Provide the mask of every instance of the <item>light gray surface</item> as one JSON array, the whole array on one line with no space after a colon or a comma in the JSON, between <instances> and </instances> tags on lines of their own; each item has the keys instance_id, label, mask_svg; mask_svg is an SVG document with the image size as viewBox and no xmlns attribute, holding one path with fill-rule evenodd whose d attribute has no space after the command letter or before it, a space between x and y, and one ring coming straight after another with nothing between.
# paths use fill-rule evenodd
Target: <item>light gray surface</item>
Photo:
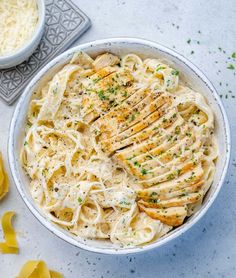
<instances>
[{"instance_id":1,"label":"light gray surface","mask_svg":"<svg viewBox=\"0 0 236 278\"><path fill-rule=\"evenodd\" d=\"M223 100L230 119L233 145L232 154L232 159L226 181L216 201L202 220L188 232L176 240L157 250L135 256L113 256L93 254L73 247L52 235L32 216L17 193L13 183L11 183L11 191L7 198L0 205L0 214L7 210L16 210L18 215L14 224L18 232L18 238L20 245L20 255L0 255L0 278L7 278L15 277L23 264L30 259L44 259L51 268L61 271L66 278L115 277L160 277L164 278L187 277L225 277L234 278L236 271L236 210L235 145L236 113L235 109L236 99L232 97L236 92L236 70L227 69L227 65L231 63L236 66L236 59L227 59L236 49L236 34L235 30L236 4L235 0L219 0L213 1L197 0L187 1L182 0L176 1L108 0L98 1L76 0L83 11L92 19L93 27L78 41L80 43L100 38L119 36L135 36L157 41L178 51L195 63L210 79L223 96ZM7 138L10 120L14 107L8 107L0 101L0 148L6 157ZM225 53L217 48L221 48L227 52ZM186 42L190 37L191 43Z\"/></svg>"}]
</instances>

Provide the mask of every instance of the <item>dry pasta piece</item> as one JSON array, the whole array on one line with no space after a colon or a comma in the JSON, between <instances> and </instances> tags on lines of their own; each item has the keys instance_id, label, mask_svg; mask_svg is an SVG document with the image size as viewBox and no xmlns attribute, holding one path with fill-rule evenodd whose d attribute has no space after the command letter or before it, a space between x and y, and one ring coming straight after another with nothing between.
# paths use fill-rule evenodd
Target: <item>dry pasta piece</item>
<instances>
[{"instance_id":1,"label":"dry pasta piece","mask_svg":"<svg viewBox=\"0 0 236 278\"><path fill-rule=\"evenodd\" d=\"M19 248L18 245L15 232L11 224L12 218L15 214L15 212L13 211L7 211L9 212L5 212L2 218L2 227L5 240L5 242L0 242L0 252L6 254L14 254L18 253Z\"/></svg>"},{"instance_id":2,"label":"dry pasta piece","mask_svg":"<svg viewBox=\"0 0 236 278\"><path fill-rule=\"evenodd\" d=\"M8 177L6 173L4 168L2 155L0 151L0 201L8 192L9 186L9 182Z\"/></svg>"},{"instance_id":3,"label":"dry pasta piece","mask_svg":"<svg viewBox=\"0 0 236 278\"><path fill-rule=\"evenodd\" d=\"M43 261L33 261L33 260L25 263L20 272L17 278L63 278L64 276L60 273L55 271L49 270L45 262Z\"/></svg>"}]
</instances>

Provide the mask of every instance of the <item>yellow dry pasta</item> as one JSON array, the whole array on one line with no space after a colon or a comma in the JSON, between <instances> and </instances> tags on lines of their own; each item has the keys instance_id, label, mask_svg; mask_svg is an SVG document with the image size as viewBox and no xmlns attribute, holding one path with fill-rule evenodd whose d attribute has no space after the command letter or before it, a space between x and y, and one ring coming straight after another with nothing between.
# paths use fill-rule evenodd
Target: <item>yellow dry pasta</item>
<instances>
[{"instance_id":1,"label":"yellow dry pasta","mask_svg":"<svg viewBox=\"0 0 236 278\"><path fill-rule=\"evenodd\" d=\"M55 271L49 270L45 262L43 261L33 261L33 260L25 263L20 272L17 278L63 278L64 276L60 273Z\"/></svg>"},{"instance_id":2,"label":"yellow dry pasta","mask_svg":"<svg viewBox=\"0 0 236 278\"><path fill-rule=\"evenodd\" d=\"M6 254L14 254L18 253L18 249L19 250L15 232L12 226L11 221L12 223L12 218L15 214L15 212L13 211L8 211L7 213L6 211L2 217L2 227L5 240L5 242L0 242L0 252Z\"/></svg>"},{"instance_id":3,"label":"yellow dry pasta","mask_svg":"<svg viewBox=\"0 0 236 278\"><path fill-rule=\"evenodd\" d=\"M3 163L3 160L1 152L0 153L0 200L8 193L9 185L8 177L5 171Z\"/></svg>"}]
</instances>

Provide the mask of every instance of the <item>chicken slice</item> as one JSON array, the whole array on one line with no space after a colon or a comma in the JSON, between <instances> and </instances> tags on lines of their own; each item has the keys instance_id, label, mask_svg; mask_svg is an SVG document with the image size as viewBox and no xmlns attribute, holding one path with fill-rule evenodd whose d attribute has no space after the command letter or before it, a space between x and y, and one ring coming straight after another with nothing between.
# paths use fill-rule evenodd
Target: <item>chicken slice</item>
<instances>
[{"instance_id":1,"label":"chicken slice","mask_svg":"<svg viewBox=\"0 0 236 278\"><path fill-rule=\"evenodd\" d=\"M72 58L70 62L70 64L77 64L81 66L82 68L87 69L91 69L93 67L93 63L94 61L89 55L82 51L78 51L80 52L75 53Z\"/></svg>"},{"instance_id":2,"label":"chicken slice","mask_svg":"<svg viewBox=\"0 0 236 278\"><path fill-rule=\"evenodd\" d=\"M172 135L176 134L176 130L179 130L180 126L184 123L182 118L179 118L170 127L166 129L166 133L165 133L161 136L154 136L149 138L143 142L139 143L140 144L135 144L117 152L114 156L119 160L122 161L128 160L128 161L137 156L146 153L148 157L148 152L157 146L161 145L164 141L168 139L169 135L174 134Z\"/></svg>"},{"instance_id":3,"label":"chicken slice","mask_svg":"<svg viewBox=\"0 0 236 278\"><path fill-rule=\"evenodd\" d=\"M138 192L139 197L143 197L148 196L154 192L159 195L161 194L165 194L169 192L180 190L184 188L197 183L203 178L204 172L204 171L200 163L194 167L191 171L186 172L178 177L174 180L170 180L163 182L159 184L155 183L156 182L155 178L153 179L143 181L139 181L139 183L143 185L145 187L150 187L145 189Z\"/></svg>"},{"instance_id":4,"label":"chicken slice","mask_svg":"<svg viewBox=\"0 0 236 278\"><path fill-rule=\"evenodd\" d=\"M178 207L172 207L164 209L161 209L147 208L143 205L142 204L138 204L140 210L144 212L152 218L155 219L159 220L163 223L172 226L178 226L182 224L184 220L187 215L187 208L182 206Z\"/></svg>"},{"instance_id":5,"label":"chicken slice","mask_svg":"<svg viewBox=\"0 0 236 278\"><path fill-rule=\"evenodd\" d=\"M120 61L120 59L116 56L110 53L106 53L101 55L100 55L96 57L95 62L94 60L93 65L96 71L100 69L108 66L112 66L117 65Z\"/></svg>"},{"instance_id":6,"label":"chicken slice","mask_svg":"<svg viewBox=\"0 0 236 278\"><path fill-rule=\"evenodd\" d=\"M129 87L131 88L127 88L126 93L127 91L127 96L126 100L119 105L110 110L109 112L104 115L103 115L97 120L93 123L93 129L95 130L99 130L102 134L110 128L116 130L118 124L123 123L121 122L125 120L124 119L123 115L133 109L134 105L135 106L145 98L149 96L150 91L145 88L138 89L134 87ZM107 123L109 123L109 127L108 129Z\"/></svg>"},{"instance_id":7,"label":"chicken slice","mask_svg":"<svg viewBox=\"0 0 236 278\"><path fill-rule=\"evenodd\" d=\"M132 83L133 78L132 77L127 70L116 71L110 74L108 73L110 72L106 67L106 73L108 75L93 83L93 80L99 77L90 77L90 81L86 80L83 83L85 87L85 92L82 99L81 106L81 115L84 120L88 123L94 120L98 117L103 113L108 111L113 107L119 104L129 96L127 95L133 91L128 89ZM103 69L99 71L105 71ZM100 75L104 73L100 73Z\"/></svg>"},{"instance_id":8,"label":"chicken slice","mask_svg":"<svg viewBox=\"0 0 236 278\"><path fill-rule=\"evenodd\" d=\"M150 115L156 111L165 104L171 104L170 97L162 94L156 94L158 93L152 94L149 95L133 107L129 107L128 105L121 107L119 111L117 111L116 116L113 117L111 121L107 120L106 114L102 122L100 120L102 134L98 139L101 140L107 139L117 135L132 127L133 127L137 124L139 124Z\"/></svg>"},{"instance_id":9,"label":"chicken slice","mask_svg":"<svg viewBox=\"0 0 236 278\"><path fill-rule=\"evenodd\" d=\"M145 200L147 201L142 200L138 201L138 204L144 205L145 207L150 208L165 208L182 206L198 202L200 200L203 198L203 191L198 191L200 192L185 194L186 195L181 195L177 197L165 200L153 199Z\"/></svg>"},{"instance_id":10,"label":"chicken slice","mask_svg":"<svg viewBox=\"0 0 236 278\"><path fill-rule=\"evenodd\" d=\"M101 146L104 152L109 155L113 153L117 150L122 148L133 144L136 142L140 142L149 138L155 134L159 134L159 136L163 135L163 129L165 129L172 125L177 119L176 114L177 112L175 107L171 109L165 114L167 107L162 106L153 117L157 119L154 123L153 121L147 125L148 121L144 121L143 124L134 129L129 130L122 133L110 139L101 141Z\"/></svg>"},{"instance_id":11,"label":"chicken slice","mask_svg":"<svg viewBox=\"0 0 236 278\"><path fill-rule=\"evenodd\" d=\"M155 202L155 200L168 200L177 197L183 196L191 193L195 193L202 189L203 189L204 181L203 179L196 183L189 186L183 188L179 190L172 190L164 192L161 192L157 193L157 191L149 191L149 194L147 194L146 189L138 191L139 192L137 192L139 199L141 195L143 195L141 199L145 201L152 200Z\"/></svg>"}]
</instances>

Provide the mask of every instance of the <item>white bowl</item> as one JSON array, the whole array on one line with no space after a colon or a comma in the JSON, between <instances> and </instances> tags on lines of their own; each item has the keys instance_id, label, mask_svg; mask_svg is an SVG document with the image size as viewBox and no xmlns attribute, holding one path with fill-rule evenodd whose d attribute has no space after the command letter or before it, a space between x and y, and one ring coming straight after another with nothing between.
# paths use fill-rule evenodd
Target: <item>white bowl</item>
<instances>
[{"instance_id":1,"label":"white bowl","mask_svg":"<svg viewBox=\"0 0 236 278\"><path fill-rule=\"evenodd\" d=\"M37 1L39 16L39 20L33 35L31 39L24 45L18 50L12 54L4 56L0 56L0 69L4 69L12 67L17 65L21 63L31 56L37 47L42 37L44 29L45 21L45 5L44 0L35 0Z\"/></svg>"},{"instance_id":2,"label":"white bowl","mask_svg":"<svg viewBox=\"0 0 236 278\"><path fill-rule=\"evenodd\" d=\"M33 79L27 87L21 97L15 110L12 120L10 130L8 152L10 166L14 180L18 190L24 201L30 210L39 221L53 233L75 246L95 252L111 254L123 254L134 253L148 250L159 247L182 234L194 225L207 211L217 196L222 185L227 171L230 155L230 133L228 121L226 114L220 99L215 89L211 83L199 69L189 61L174 51L156 43L141 39L131 38L113 38L109 39L99 40L77 46L65 52L46 65ZM199 211L192 216L181 226L175 229L155 242L142 247L116 248L110 243L106 241L96 240L85 240L77 238L47 219L34 202L28 189L29 180L21 166L19 159L19 155L24 135L24 130L29 102L30 102L32 93L37 87L48 79L65 64L69 61L74 53L81 50L85 51L88 55L95 56L103 52L111 52L115 54L120 55L131 52L136 53L143 57L160 57L169 60L181 73L181 77L187 80L193 88L202 93L207 99L215 114L215 120L216 134L218 142L220 155L217 162L214 182L205 197L202 206Z\"/></svg>"}]
</instances>

